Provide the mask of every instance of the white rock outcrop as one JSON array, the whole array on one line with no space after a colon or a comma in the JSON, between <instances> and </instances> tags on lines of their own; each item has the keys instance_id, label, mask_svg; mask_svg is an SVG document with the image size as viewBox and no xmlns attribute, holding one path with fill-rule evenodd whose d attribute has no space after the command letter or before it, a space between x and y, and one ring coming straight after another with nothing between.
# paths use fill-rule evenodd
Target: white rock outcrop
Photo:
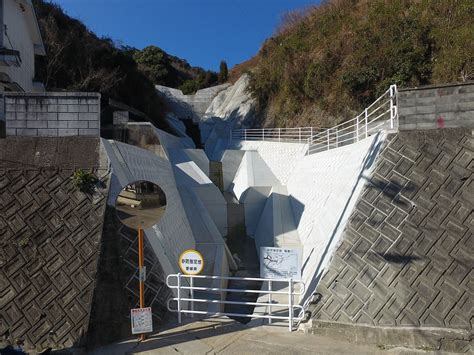
<instances>
[{"instance_id":1,"label":"white rock outcrop","mask_svg":"<svg viewBox=\"0 0 474 355\"><path fill-rule=\"evenodd\" d=\"M218 93L230 86L230 84L223 84L199 90L194 95L184 95L181 90L159 85L154 86L158 92L165 100L168 106L168 108L178 119L191 119L196 123L200 121L212 101Z\"/></svg>"},{"instance_id":2,"label":"white rock outcrop","mask_svg":"<svg viewBox=\"0 0 474 355\"><path fill-rule=\"evenodd\" d=\"M236 126L244 125L248 122L252 121L254 117L254 107L255 101L251 96L247 89L249 84L249 75L243 74L236 83L226 89L219 92L205 112L204 116L204 120L208 119L217 118L227 121L235 121Z\"/></svg>"}]
</instances>

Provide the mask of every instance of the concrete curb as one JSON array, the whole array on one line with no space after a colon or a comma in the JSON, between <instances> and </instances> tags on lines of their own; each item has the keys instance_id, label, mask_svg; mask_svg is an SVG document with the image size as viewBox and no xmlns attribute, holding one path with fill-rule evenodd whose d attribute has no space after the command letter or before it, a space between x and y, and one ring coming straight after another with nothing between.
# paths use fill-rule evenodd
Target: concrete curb
<instances>
[{"instance_id":1,"label":"concrete curb","mask_svg":"<svg viewBox=\"0 0 474 355\"><path fill-rule=\"evenodd\" d=\"M342 341L365 345L370 344L376 345L383 349L387 349L401 346L426 350L437 350L453 352L468 352L472 347L473 334L466 330L440 328L416 327L381 327L357 325L344 323L325 321L321 321L312 319L308 323L300 325L300 329L306 333L329 337Z\"/></svg>"}]
</instances>

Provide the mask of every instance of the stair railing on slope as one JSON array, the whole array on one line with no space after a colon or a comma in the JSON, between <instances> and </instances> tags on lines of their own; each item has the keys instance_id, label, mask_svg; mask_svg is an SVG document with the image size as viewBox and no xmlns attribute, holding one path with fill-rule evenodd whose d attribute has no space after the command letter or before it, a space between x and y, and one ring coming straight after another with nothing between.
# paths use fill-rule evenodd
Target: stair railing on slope
<instances>
[{"instance_id":1,"label":"stair railing on slope","mask_svg":"<svg viewBox=\"0 0 474 355\"><path fill-rule=\"evenodd\" d=\"M295 142L308 144L308 148L307 155L351 144L387 128L394 129L398 129L398 113L396 103L396 97L397 89L396 85L391 85L389 89L355 118L330 128L305 127L291 128L240 129L231 130L230 135L230 140L261 141Z\"/></svg>"},{"instance_id":2,"label":"stair railing on slope","mask_svg":"<svg viewBox=\"0 0 474 355\"><path fill-rule=\"evenodd\" d=\"M306 144L308 139L321 131L321 128L311 127L300 127L296 128L275 128L253 129L238 129L230 131L230 140L243 140L248 141L255 140L260 141L295 142Z\"/></svg>"},{"instance_id":3,"label":"stair railing on slope","mask_svg":"<svg viewBox=\"0 0 474 355\"><path fill-rule=\"evenodd\" d=\"M308 148L307 155L320 152L351 144L386 129L398 129L398 113L396 103L396 99L397 89L396 85L391 85L389 89L385 92L375 101L357 116L350 120L330 128L324 130L307 139Z\"/></svg>"}]
</instances>

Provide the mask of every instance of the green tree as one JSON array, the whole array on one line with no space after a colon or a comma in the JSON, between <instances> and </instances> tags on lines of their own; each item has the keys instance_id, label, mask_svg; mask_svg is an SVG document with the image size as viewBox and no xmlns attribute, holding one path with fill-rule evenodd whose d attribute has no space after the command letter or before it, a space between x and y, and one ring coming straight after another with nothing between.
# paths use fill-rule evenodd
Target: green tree
<instances>
[{"instance_id":1,"label":"green tree","mask_svg":"<svg viewBox=\"0 0 474 355\"><path fill-rule=\"evenodd\" d=\"M144 73L138 69L137 63L132 57L136 50L130 47L119 46L110 39L98 37L81 22L68 16L63 11L60 6L52 2L41 0L34 0L35 8L47 55L43 57L37 58L36 72L38 79L45 83L47 90L96 91L101 93L104 103L109 98L122 102L145 113L155 125L166 128L166 123L163 118L165 110L165 106L156 92L154 85ZM101 117L103 125L112 122L112 113L104 104Z\"/></svg>"},{"instance_id":2,"label":"green tree","mask_svg":"<svg viewBox=\"0 0 474 355\"><path fill-rule=\"evenodd\" d=\"M168 55L164 51L159 48L155 46L148 46L142 50L135 52L133 56L139 67L155 84L166 85L169 73L168 67L170 66Z\"/></svg>"},{"instance_id":3,"label":"green tree","mask_svg":"<svg viewBox=\"0 0 474 355\"><path fill-rule=\"evenodd\" d=\"M227 81L228 77L228 67L226 61L222 60L220 63L218 78L218 82L221 83L223 83Z\"/></svg>"}]
</instances>

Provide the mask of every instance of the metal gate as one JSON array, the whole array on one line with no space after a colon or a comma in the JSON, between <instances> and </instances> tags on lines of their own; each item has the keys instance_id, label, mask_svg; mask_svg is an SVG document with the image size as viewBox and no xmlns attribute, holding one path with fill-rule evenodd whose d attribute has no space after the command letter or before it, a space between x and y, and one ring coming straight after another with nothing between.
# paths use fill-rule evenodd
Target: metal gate
<instances>
[{"instance_id":1,"label":"metal gate","mask_svg":"<svg viewBox=\"0 0 474 355\"><path fill-rule=\"evenodd\" d=\"M304 310L302 306L294 303L294 296L302 295L305 291L305 284L300 281L296 281L292 279L277 279L234 277L198 275L187 275L179 273L168 275L166 281L168 287L177 290L177 297L170 298L167 303L167 307L169 311L178 313L178 320L181 324L181 314L196 314L222 316L232 316L268 319L270 325L273 319L284 320L288 320L288 328L290 332L293 330L294 321L299 322L304 318ZM248 305L267 307L267 314L247 314L219 312L214 312L194 310L194 303ZM241 289L210 287L204 287L194 286L194 279L224 280L260 281L267 284L267 289ZM224 292L250 293L265 294L268 296L266 302L249 302L231 301L216 299L198 298L194 296L194 291L203 291L222 294ZM272 284L276 282L283 282L288 284L288 291L273 291ZM285 295L289 303L273 303L272 295ZM279 308L288 309L288 316L272 315L273 308ZM189 297L183 297L183 290L189 291ZM176 301L177 308L171 308L171 302ZM189 304L189 309L183 309L183 305ZM294 315L296 310L298 310L298 316ZM297 290L295 290L295 285L299 285ZM170 284L173 279L176 283ZM190 282L182 282L187 279Z\"/></svg>"}]
</instances>

